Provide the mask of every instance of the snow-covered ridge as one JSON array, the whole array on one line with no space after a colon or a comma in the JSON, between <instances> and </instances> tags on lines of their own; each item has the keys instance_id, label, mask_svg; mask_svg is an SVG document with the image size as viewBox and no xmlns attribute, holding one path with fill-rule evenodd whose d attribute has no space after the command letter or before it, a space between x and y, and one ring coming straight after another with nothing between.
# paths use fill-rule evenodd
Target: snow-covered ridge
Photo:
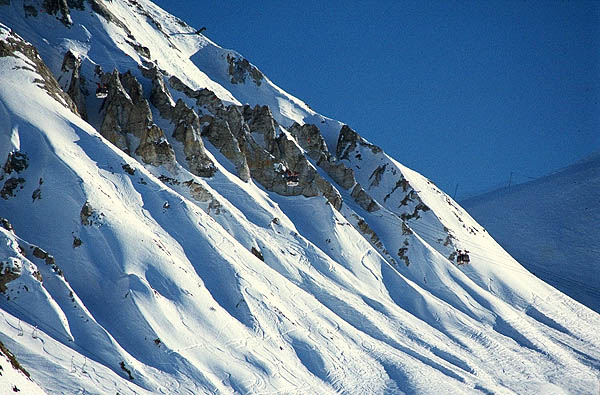
<instances>
[{"instance_id":1,"label":"snow-covered ridge","mask_svg":"<svg viewBox=\"0 0 600 395\"><path fill-rule=\"evenodd\" d=\"M31 66L32 52L0 57L0 187L7 192L0 199L0 215L13 224L0 234L0 261L19 262L20 275L6 282L7 291L0 296L0 339L12 350L40 386L49 392L192 393L236 392L335 393L488 393L593 392L600 363L599 335L592 329L600 325L600 317L532 276L498 246L464 210L422 176L406 168L342 124L315 113L271 83L257 68L232 51L224 50L148 1L58 1L55 9L42 2L13 0L0 7L0 44L16 33L34 46L53 75L43 76ZM76 114L34 81L55 78L77 106ZM472 251L472 265L457 268L452 254L457 247ZM289 185L275 164L283 163L299 173L299 186ZM108 85L106 98L95 97L96 82Z\"/></svg>"}]
</instances>

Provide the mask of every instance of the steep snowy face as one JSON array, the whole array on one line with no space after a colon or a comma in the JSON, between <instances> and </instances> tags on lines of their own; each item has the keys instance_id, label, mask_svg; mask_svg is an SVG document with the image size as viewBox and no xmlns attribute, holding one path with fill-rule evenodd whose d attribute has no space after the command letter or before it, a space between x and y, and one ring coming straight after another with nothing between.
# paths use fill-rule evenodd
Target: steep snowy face
<instances>
[{"instance_id":1,"label":"steep snowy face","mask_svg":"<svg viewBox=\"0 0 600 395\"><path fill-rule=\"evenodd\" d=\"M192 393L236 392L367 393L529 393L596 390L600 357L599 316L548 286L521 267L465 211L427 179L396 162L349 127L315 113L276 86L239 54L221 48L148 1L65 1L0 1L0 241L0 305L4 318L0 323L0 339L12 350L40 386L49 392ZM456 249L470 250L471 265L457 266Z\"/></svg>"},{"instance_id":2,"label":"steep snowy face","mask_svg":"<svg viewBox=\"0 0 600 395\"><path fill-rule=\"evenodd\" d=\"M45 392L35 383L30 379L30 375L20 364L15 357L1 341L0 344L0 370L2 378L0 381L0 389L2 392L7 394L13 392L15 393L22 392L29 394L44 394Z\"/></svg>"},{"instance_id":3,"label":"steep snowy face","mask_svg":"<svg viewBox=\"0 0 600 395\"><path fill-rule=\"evenodd\" d=\"M548 283L599 313L600 311L600 245L600 232L597 225L600 220L600 155L597 154L555 173L534 181L469 199L462 203L490 232L501 244L529 270Z\"/></svg>"}]
</instances>

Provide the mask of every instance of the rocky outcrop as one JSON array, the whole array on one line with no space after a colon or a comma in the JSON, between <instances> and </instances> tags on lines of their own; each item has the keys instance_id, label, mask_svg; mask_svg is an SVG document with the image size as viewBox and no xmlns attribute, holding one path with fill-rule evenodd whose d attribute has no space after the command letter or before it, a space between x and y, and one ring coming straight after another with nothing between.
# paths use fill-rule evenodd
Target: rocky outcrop
<instances>
[{"instance_id":1,"label":"rocky outcrop","mask_svg":"<svg viewBox=\"0 0 600 395\"><path fill-rule=\"evenodd\" d=\"M214 114L221 108L223 108L223 102L217 97L215 93L208 89L204 88L198 90L194 90L189 87L174 75L169 78L169 85L174 89L183 93L187 96L195 100L197 106L206 109Z\"/></svg>"},{"instance_id":2,"label":"rocky outcrop","mask_svg":"<svg viewBox=\"0 0 600 395\"><path fill-rule=\"evenodd\" d=\"M200 184L192 180L189 180L182 183L189 188L189 190L192 197L199 202L208 203L208 205L205 210L209 215L213 214L217 215L221 213L222 207L221 203L205 188Z\"/></svg>"},{"instance_id":3,"label":"rocky outcrop","mask_svg":"<svg viewBox=\"0 0 600 395\"><path fill-rule=\"evenodd\" d=\"M140 141L139 145L135 152L139 156L142 158L145 163L155 166L167 165L167 167L175 162L175 155L173 149L167 140L162 130L157 125L153 124L146 129L144 134Z\"/></svg>"},{"instance_id":4,"label":"rocky outcrop","mask_svg":"<svg viewBox=\"0 0 600 395\"><path fill-rule=\"evenodd\" d=\"M5 293L7 289L6 285L10 282L18 278L21 274L20 266L13 263L15 262L6 261L4 262L0 261L0 293Z\"/></svg>"},{"instance_id":5,"label":"rocky outcrop","mask_svg":"<svg viewBox=\"0 0 600 395\"><path fill-rule=\"evenodd\" d=\"M144 97L141 85L131 73L119 74L116 69L112 73L102 75L102 83L108 85L108 95L103 104L102 109L104 116L100 129L100 133L119 148L128 153L134 152L141 157L144 162L156 166L164 165L170 168L175 162L175 155L162 130L152 122L152 114L148 103Z\"/></svg>"},{"instance_id":6,"label":"rocky outcrop","mask_svg":"<svg viewBox=\"0 0 600 395\"><path fill-rule=\"evenodd\" d=\"M401 175L399 180L398 180L393 188L384 198L384 202L388 200L394 192L400 189L405 195L401 200L398 208L401 208L405 211L400 215L403 220L415 219L419 219L419 212L428 212L430 209L421 199L417 192L413 189L408 181ZM371 178L375 178L373 182L378 182L377 179L378 167L372 175Z\"/></svg>"},{"instance_id":7,"label":"rocky outcrop","mask_svg":"<svg viewBox=\"0 0 600 395\"><path fill-rule=\"evenodd\" d=\"M370 176L369 179L371 182L369 186L369 188L378 186L386 169L388 164L387 163L385 164L377 167Z\"/></svg>"},{"instance_id":8,"label":"rocky outcrop","mask_svg":"<svg viewBox=\"0 0 600 395\"><path fill-rule=\"evenodd\" d=\"M391 256L376 233L368 224L363 218L353 213L346 218L353 224L354 228L358 230L369 242L372 246L380 252L390 263L395 264L397 263L395 259Z\"/></svg>"},{"instance_id":9,"label":"rocky outcrop","mask_svg":"<svg viewBox=\"0 0 600 395\"><path fill-rule=\"evenodd\" d=\"M89 202L86 201L82 207L80 214L80 216L81 224L85 226L90 225L91 225L91 222L89 218L94 214L92 207Z\"/></svg>"},{"instance_id":10,"label":"rocky outcrop","mask_svg":"<svg viewBox=\"0 0 600 395\"><path fill-rule=\"evenodd\" d=\"M126 32L130 40L135 40L130 31L128 27L116 16L104 5L103 1L99 0L84 0L89 3L93 11L104 18L108 22L112 23L121 28ZM82 2L79 0L67 0L70 5L80 4ZM80 8L83 9L83 7Z\"/></svg>"},{"instance_id":11,"label":"rocky outcrop","mask_svg":"<svg viewBox=\"0 0 600 395\"><path fill-rule=\"evenodd\" d=\"M70 15L69 6L67 3L67 0L43 0L42 5L42 9L49 15L55 15L59 21L61 21L65 26L70 27L73 23Z\"/></svg>"},{"instance_id":12,"label":"rocky outcrop","mask_svg":"<svg viewBox=\"0 0 600 395\"><path fill-rule=\"evenodd\" d=\"M19 189L23 189L23 185L25 184L25 179L20 177L11 177L5 181L4 185L0 191L0 197L6 200L10 198L15 196L15 190Z\"/></svg>"},{"instance_id":13,"label":"rocky outcrop","mask_svg":"<svg viewBox=\"0 0 600 395\"><path fill-rule=\"evenodd\" d=\"M331 155L322 136L318 127L313 124L307 124L301 125L295 122L288 130L294 137L298 143L306 152L309 157L318 162L323 161L329 161ZM350 188L352 185L343 188L346 189Z\"/></svg>"},{"instance_id":14,"label":"rocky outcrop","mask_svg":"<svg viewBox=\"0 0 600 395\"><path fill-rule=\"evenodd\" d=\"M28 159L27 155L18 151L14 151L9 153L6 161L2 169L5 174L9 174L13 172L20 173L25 170L28 166ZM0 174L0 180L4 177Z\"/></svg>"},{"instance_id":15,"label":"rocky outcrop","mask_svg":"<svg viewBox=\"0 0 600 395\"><path fill-rule=\"evenodd\" d=\"M108 95L103 104L104 117L100 129L101 134L119 148L127 153L131 153L126 136L129 133L141 136L143 132L151 123L151 115L149 107L143 105L136 107L129 95L125 90L121 82L118 71L114 70L112 74L104 74L102 77L102 83L107 85L108 89ZM140 124L139 120L143 118L143 122Z\"/></svg>"},{"instance_id":16,"label":"rocky outcrop","mask_svg":"<svg viewBox=\"0 0 600 395\"><path fill-rule=\"evenodd\" d=\"M144 68L140 67L144 76L152 80L152 91L150 97L150 101L159 111L162 117L171 121L175 126L173 132L173 137L178 141L183 143L186 162L190 171L194 174L203 177L211 177L218 170L207 154L201 136L201 126L199 118L196 112L191 108L186 105L184 101L179 99L175 105L169 90L165 87L163 74L158 70L156 66L149 68ZM189 91L194 92L186 87L179 81L180 87Z\"/></svg>"},{"instance_id":17,"label":"rocky outcrop","mask_svg":"<svg viewBox=\"0 0 600 395\"><path fill-rule=\"evenodd\" d=\"M295 122L289 129L289 131L299 144L306 152L309 157L316 161L318 166L322 168L336 183L346 190L352 188L356 183L353 171L343 163L334 159L329 151L317 125L309 124L300 125Z\"/></svg>"},{"instance_id":18,"label":"rocky outcrop","mask_svg":"<svg viewBox=\"0 0 600 395\"><path fill-rule=\"evenodd\" d=\"M231 78L230 80L232 84L245 83L248 76L250 76L256 85L260 86L264 77L262 73L254 66L249 63L248 60L237 55L227 54L227 61L229 65L228 72Z\"/></svg>"},{"instance_id":19,"label":"rocky outcrop","mask_svg":"<svg viewBox=\"0 0 600 395\"><path fill-rule=\"evenodd\" d=\"M208 124L203 131L203 135L230 160L234 163L239 174L245 174L246 167L253 178L268 190L287 196L303 195L308 197L322 195L336 208L340 208L342 200L338 191L328 182L319 175L316 170L306 159L294 140L285 133L276 134L279 128L268 107L264 106L248 107L229 106L218 109L216 117L203 117ZM284 169L297 173L299 180L298 185L289 185L286 176Z\"/></svg>"},{"instance_id":20,"label":"rocky outcrop","mask_svg":"<svg viewBox=\"0 0 600 395\"><path fill-rule=\"evenodd\" d=\"M67 0L67 3L70 8L73 8L79 10L84 10L84 1L86 0Z\"/></svg>"},{"instance_id":21,"label":"rocky outcrop","mask_svg":"<svg viewBox=\"0 0 600 395\"><path fill-rule=\"evenodd\" d=\"M228 123L230 129L234 136L242 136L248 133L250 133L250 129L244 118L243 113L244 107L234 106L236 105L232 105L219 108L216 113L217 117L224 120Z\"/></svg>"},{"instance_id":22,"label":"rocky outcrop","mask_svg":"<svg viewBox=\"0 0 600 395\"><path fill-rule=\"evenodd\" d=\"M383 202L387 202L394 193L399 190L404 194L399 203L398 207L401 211L400 218L404 221L412 219L418 219L421 212L428 212L430 209L421 199L418 193L413 189L408 181L400 173L400 177L396 182L391 191L384 196ZM354 160L354 159L361 160L361 154L356 152L358 146L369 148L373 154L378 154L382 152L380 148L368 142L345 124L340 131L336 149L336 154L339 159ZM363 193L355 189L352 194L362 207L369 211L379 209L379 205L374 201L371 203L366 192ZM380 183L386 171L388 164L383 164L374 169L369 178L369 189L379 186ZM409 259L399 252L401 259ZM350 158L351 153L354 153L354 158ZM392 171L394 175L397 173Z\"/></svg>"},{"instance_id":23,"label":"rocky outcrop","mask_svg":"<svg viewBox=\"0 0 600 395\"><path fill-rule=\"evenodd\" d=\"M207 154L201 136L201 126L199 118L195 111L189 107L180 99L177 103L172 112L172 122L176 125L172 136L184 144L184 151L189 169L193 174L204 177L211 177L217 171L216 167Z\"/></svg>"},{"instance_id":24,"label":"rocky outcrop","mask_svg":"<svg viewBox=\"0 0 600 395\"><path fill-rule=\"evenodd\" d=\"M203 203L208 203L207 207L201 205L207 214L220 214L222 207L221 203L214 197L214 195L201 184L192 179L182 182L176 179L162 175L158 178L163 182L175 186L185 186L188 188L190 196L198 202ZM166 210L170 208L169 202L165 202L162 208Z\"/></svg>"},{"instance_id":25,"label":"rocky outcrop","mask_svg":"<svg viewBox=\"0 0 600 395\"><path fill-rule=\"evenodd\" d=\"M165 30L162 25L155 17L153 13L149 12L137 1L132 0L128 2L130 5L135 7L137 13L143 15L147 21L153 24L158 31L162 33L172 49L178 50L178 48L173 44L171 40L170 33ZM174 19L178 24L184 27L188 26L182 21L178 19Z\"/></svg>"},{"instance_id":26,"label":"rocky outcrop","mask_svg":"<svg viewBox=\"0 0 600 395\"><path fill-rule=\"evenodd\" d=\"M344 189L347 190L358 184L357 183L354 174L353 170L349 168L343 163L339 161L321 159L321 160L317 162L317 165L325 171L334 181Z\"/></svg>"},{"instance_id":27,"label":"rocky outcrop","mask_svg":"<svg viewBox=\"0 0 600 395\"><path fill-rule=\"evenodd\" d=\"M358 204L364 209L369 212L373 212L378 210L382 207L357 183L353 189L351 195Z\"/></svg>"},{"instance_id":28,"label":"rocky outcrop","mask_svg":"<svg viewBox=\"0 0 600 395\"><path fill-rule=\"evenodd\" d=\"M19 244L12 257L8 254L4 256L5 261L0 261L0 293L5 293L7 290L7 284L17 279L21 275L22 269L22 262L19 256L21 254L22 248ZM11 224L7 219L0 217L0 226L14 235L14 230ZM10 239L6 238L6 235L0 232L0 237L5 246L10 246L11 244Z\"/></svg>"},{"instance_id":29,"label":"rocky outcrop","mask_svg":"<svg viewBox=\"0 0 600 395\"><path fill-rule=\"evenodd\" d=\"M317 161L317 165L321 168L339 185L346 190L352 189L351 196L361 207L369 212L372 212L380 209L380 205L373 199L368 194L356 181L353 170L347 167L343 162L339 161L332 157L320 132L319 128L315 125L308 124L302 125L295 123L289 129L290 133L294 136L300 145L312 159Z\"/></svg>"},{"instance_id":30,"label":"rocky outcrop","mask_svg":"<svg viewBox=\"0 0 600 395\"><path fill-rule=\"evenodd\" d=\"M96 211L87 200L82 207L80 212L80 216L81 224L85 226L92 226L101 227L104 222L104 213Z\"/></svg>"},{"instance_id":31,"label":"rocky outcrop","mask_svg":"<svg viewBox=\"0 0 600 395\"><path fill-rule=\"evenodd\" d=\"M365 140L357 133L348 126L344 125L341 129L339 133L336 148L336 156L338 160L349 159L349 153L355 150L358 145L366 147L371 150L375 154L383 152L380 148L370 143ZM358 156L357 159L361 159Z\"/></svg>"},{"instance_id":32,"label":"rocky outcrop","mask_svg":"<svg viewBox=\"0 0 600 395\"><path fill-rule=\"evenodd\" d=\"M242 152L238 141L232 132L227 121L221 118L217 118L210 116L203 116L202 121L208 124L203 128L202 135L206 137L226 158L230 160L235 167L239 178L246 182L250 180L250 172L246 158Z\"/></svg>"},{"instance_id":33,"label":"rocky outcrop","mask_svg":"<svg viewBox=\"0 0 600 395\"><path fill-rule=\"evenodd\" d=\"M14 229L12 225L8 219L1 217L0 218L0 227L1 227L8 231L12 233L14 233Z\"/></svg>"},{"instance_id":34,"label":"rocky outcrop","mask_svg":"<svg viewBox=\"0 0 600 395\"><path fill-rule=\"evenodd\" d=\"M138 42L130 39L131 40L125 40L136 52L141 58L145 58L146 60L150 60L151 56L150 51L148 47L142 45Z\"/></svg>"},{"instance_id":35,"label":"rocky outcrop","mask_svg":"<svg viewBox=\"0 0 600 395\"><path fill-rule=\"evenodd\" d=\"M264 149L268 152L273 153L275 148L276 129L279 128L268 106L261 106L257 105L253 108L247 105L242 108L242 113L244 121L248 126L254 140Z\"/></svg>"},{"instance_id":36,"label":"rocky outcrop","mask_svg":"<svg viewBox=\"0 0 600 395\"><path fill-rule=\"evenodd\" d=\"M58 266L53 255L49 254L48 252L41 248L35 245L30 244L29 249L31 250L34 257L44 261L45 264L50 266L54 272L58 274L59 276L63 276L62 270Z\"/></svg>"},{"instance_id":37,"label":"rocky outcrop","mask_svg":"<svg viewBox=\"0 0 600 395\"><path fill-rule=\"evenodd\" d=\"M339 209L342 202L341 195L332 185L320 176L316 170L306 159L294 140L281 131L268 106L225 106L212 91L206 89L194 90L172 75L169 79L169 86L195 100L198 107L211 113L197 119L202 126L202 135L234 165L241 180L248 181L251 177L270 191L289 196L301 195L309 197L321 195L325 196L332 205ZM298 185L290 185L284 169L298 173L299 179ZM181 137L185 131L184 127L176 128L175 135ZM157 104L166 101L163 96L157 95ZM183 109L185 104L176 104Z\"/></svg>"},{"instance_id":38,"label":"rocky outcrop","mask_svg":"<svg viewBox=\"0 0 600 395\"><path fill-rule=\"evenodd\" d=\"M28 166L28 160L27 155L18 151L14 151L9 153L6 161L4 165L0 170L0 180L3 180L5 176L14 173L22 173ZM16 176L7 178L0 190L0 197L6 200L15 196L16 191L24 188L26 180L21 177Z\"/></svg>"},{"instance_id":39,"label":"rocky outcrop","mask_svg":"<svg viewBox=\"0 0 600 395\"><path fill-rule=\"evenodd\" d=\"M422 202L419 197L419 203L417 203L412 212L413 213L404 213L400 215L403 220L407 220L415 218L419 219L419 212L426 212L430 210L430 208Z\"/></svg>"},{"instance_id":40,"label":"rocky outcrop","mask_svg":"<svg viewBox=\"0 0 600 395\"><path fill-rule=\"evenodd\" d=\"M53 256L49 254L44 250L37 246L31 246L30 248L34 249L33 250L33 256L39 259L43 259L47 264L51 264L55 262L55 260Z\"/></svg>"},{"instance_id":41,"label":"rocky outcrop","mask_svg":"<svg viewBox=\"0 0 600 395\"><path fill-rule=\"evenodd\" d=\"M400 259L404 262L407 267L411 264L410 263L408 256L406 254L408 250L408 247L400 247L397 254Z\"/></svg>"},{"instance_id":42,"label":"rocky outcrop","mask_svg":"<svg viewBox=\"0 0 600 395\"><path fill-rule=\"evenodd\" d=\"M289 168L299 174L299 184L296 188L298 189L298 193L290 193L293 194L300 194L307 197L321 195L325 196L334 207L339 210L342 203L342 198L336 188L318 174L316 170L305 157L295 141L287 134L281 133L276 140L277 152L279 160L288 165ZM291 194L286 193L289 189L280 194ZM294 189L290 192L297 192Z\"/></svg>"},{"instance_id":43,"label":"rocky outcrop","mask_svg":"<svg viewBox=\"0 0 600 395\"><path fill-rule=\"evenodd\" d=\"M68 50L63 59L61 70L63 74L57 81L62 84L63 88L75 104L79 113L84 120L87 120L87 113L85 101L85 96L88 92L85 88L85 79L80 74L81 60ZM62 81L63 76L67 81Z\"/></svg>"},{"instance_id":44,"label":"rocky outcrop","mask_svg":"<svg viewBox=\"0 0 600 395\"><path fill-rule=\"evenodd\" d=\"M165 85L163 75L153 63L150 68L140 66L139 68L144 76L152 81L152 88L150 96L150 102L156 107L163 118L170 120L172 119L172 111L175 105L175 102L170 92Z\"/></svg>"},{"instance_id":45,"label":"rocky outcrop","mask_svg":"<svg viewBox=\"0 0 600 395\"><path fill-rule=\"evenodd\" d=\"M250 252L255 256L262 261L264 261L264 257L261 251L255 247L253 246L252 245Z\"/></svg>"},{"instance_id":46,"label":"rocky outcrop","mask_svg":"<svg viewBox=\"0 0 600 395\"><path fill-rule=\"evenodd\" d=\"M57 19L67 27L69 27L73 24L70 13L70 9L74 9L82 11L85 9L85 3L88 3L93 11L104 18L108 22L113 23L124 30L130 40L135 40L131 34L130 29L104 5L102 0L35 0L41 4L41 8L39 5L25 4L23 6L26 17L38 17L38 7L40 7L40 12L56 16ZM0 5L6 5L10 4L10 0L0 0ZM135 0L129 3L136 4ZM31 3L31 0L24 3Z\"/></svg>"}]
</instances>

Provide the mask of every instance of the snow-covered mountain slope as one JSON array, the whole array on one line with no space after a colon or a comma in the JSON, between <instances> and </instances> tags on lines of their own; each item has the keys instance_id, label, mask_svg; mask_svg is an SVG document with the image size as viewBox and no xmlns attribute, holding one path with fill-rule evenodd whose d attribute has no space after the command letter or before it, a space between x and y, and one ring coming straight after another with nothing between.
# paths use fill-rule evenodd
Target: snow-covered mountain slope
<instances>
[{"instance_id":1,"label":"snow-covered mountain slope","mask_svg":"<svg viewBox=\"0 0 600 395\"><path fill-rule=\"evenodd\" d=\"M425 178L395 161L344 124L321 116L271 83L258 69L236 53L221 48L148 1L65 1L3 0L0 4L0 210L3 228L1 235L0 307L4 315L0 338L15 354L37 384L48 392L190 393L478 393L597 392L600 363L600 316L530 274L495 242L462 208ZM471 265L456 266L456 248L471 250Z\"/></svg>"},{"instance_id":2,"label":"snow-covered mountain slope","mask_svg":"<svg viewBox=\"0 0 600 395\"><path fill-rule=\"evenodd\" d=\"M566 168L540 179L506 189L495 191L467 200L462 203L475 218L484 225L508 252L538 277L575 299L600 313L600 226L600 155L596 154Z\"/></svg>"},{"instance_id":3,"label":"snow-covered mountain slope","mask_svg":"<svg viewBox=\"0 0 600 395\"><path fill-rule=\"evenodd\" d=\"M45 392L34 382L30 379L29 374L20 364L16 359L12 353L4 344L0 342L0 392L7 394L11 392L21 392L29 394L44 394Z\"/></svg>"}]
</instances>

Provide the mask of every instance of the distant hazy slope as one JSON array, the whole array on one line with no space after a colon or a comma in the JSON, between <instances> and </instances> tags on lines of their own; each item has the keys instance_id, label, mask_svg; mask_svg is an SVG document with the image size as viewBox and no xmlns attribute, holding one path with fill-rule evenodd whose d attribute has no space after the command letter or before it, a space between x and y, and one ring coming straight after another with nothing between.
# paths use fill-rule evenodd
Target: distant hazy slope
<instances>
[{"instance_id":1,"label":"distant hazy slope","mask_svg":"<svg viewBox=\"0 0 600 395\"><path fill-rule=\"evenodd\" d=\"M600 153L556 173L528 183L492 192L460 202L479 223L485 226L492 236L514 257L537 276L594 310L600 313Z\"/></svg>"}]
</instances>

